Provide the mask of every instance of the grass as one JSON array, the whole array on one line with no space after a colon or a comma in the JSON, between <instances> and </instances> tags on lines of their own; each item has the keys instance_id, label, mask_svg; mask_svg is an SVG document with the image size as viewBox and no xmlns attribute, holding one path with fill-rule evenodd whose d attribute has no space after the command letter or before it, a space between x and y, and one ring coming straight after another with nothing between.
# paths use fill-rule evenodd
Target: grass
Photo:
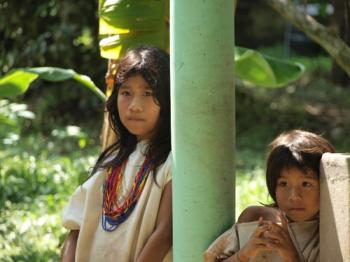
<instances>
[{"instance_id":1,"label":"grass","mask_svg":"<svg viewBox=\"0 0 350 262\"><path fill-rule=\"evenodd\" d=\"M82 180L86 179L88 172L94 162L99 150L92 137L89 145L84 148L79 147L79 138L66 136L58 138L54 136L45 137L39 134L30 134L13 145L9 145L0 151L1 160L0 175L0 184L2 189L0 195L0 261L58 261L60 246L67 231L61 226L61 215L68 197Z\"/></svg>"},{"instance_id":2,"label":"grass","mask_svg":"<svg viewBox=\"0 0 350 262\"><path fill-rule=\"evenodd\" d=\"M96 116L90 119L84 118L85 122L79 124L80 128L61 124L52 128L55 119L50 119L49 125L32 119L21 122L19 130L15 129L10 137L0 137L0 157L1 161L0 172L0 261L58 261L60 248L66 232L61 225L61 214L68 197L79 184L85 179L99 152L99 139L100 123L96 124ZM256 87L237 86L236 93L236 124L237 128L236 161L236 216L247 206L269 202L264 178L266 147L277 134L295 128L301 128L322 134L333 143L339 152L350 152L350 139L347 134L350 133L350 89L334 86L329 80L330 59L326 57L311 58L293 57L293 60L303 61L307 68L305 75L297 82L285 88L279 89L263 89ZM36 130L43 125L43 132ZM35 132L31 131L31 126L35 126ZM266 49L266 53L272 52Z\"/></svg>"}]
</instances>

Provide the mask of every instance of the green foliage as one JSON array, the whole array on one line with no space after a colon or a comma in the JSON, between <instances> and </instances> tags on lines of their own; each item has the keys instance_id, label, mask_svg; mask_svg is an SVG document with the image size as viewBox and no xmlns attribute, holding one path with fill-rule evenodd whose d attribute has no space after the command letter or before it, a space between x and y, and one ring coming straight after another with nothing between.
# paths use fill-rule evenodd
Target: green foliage
<instances>
[{"instance_id":1,"label":"green foliage","mask_svg":"<svg viewBox=\"0 0 350 262\"><path fill-rule=\"evenodd\" d=\"M0 79L0 97L13 97L26 92L30 84L38 77L44 80L54 82L59 82L71 79L76 80L84 86L88 88L96 94L102 101L106 101L106 96L99 89L88 76L77 74L74 70L70 69L66 69L50 67L34 67L32 68L25 68L13 70L8 74L1 78Z\"/></svg>"},{"instance_id":2,"label":"green foliage","mask_svg":"<svg viewBox=\"0 0 350 262\"><path fill-rule=\"evenodd\" d=\"M0 143L7 144L11 144L19 139L20 126L23 121L27 119L27 120L34 119L35 115L30 111L29 112L27 104L10 103L10 101L4 99L0 101Z\"/></svg>"},{"instance_id":3,"label":"green foliage","mask_svg":"<svg viewBox=\"0 0 350 262\"><path fill-rule=\"evenodd\" d=\"M104 83L103 76L106 69L106 64L99 56L98 42L97 33L98 29L97 14L97 1L78 1L74 2L67 0L52 0L48 1L30 0L5 0L0 2L0 37L2 40L0 43L0 76L13 68L54 65L65 68L73 68L90 76L94 79L98 79L96 82L99 87Z\"/></svg>"},{"instance_id":4,"label":"green foliage","mask_svg":"<svg viewBox=\"0 0 350 262\"><path fill-rule=\"evenodd\" d=\"M169 0L163 0L159 1L151 0L141 0L137 1L129 0L112 0L114 1L99 0L99 33L101 38L100 47L102 57L113 59L118 59L129 48L135 47L141 44L155 45L165 50L169 47L169 32L168 28L169 14Z\"/></svg>"},{"instance_id":5,"label":"green foliage","mask_svg":"<svg viewBox=\"0 0 350 262\"><path fill-rule=\"evenodd\" d=\"M304 70L304 66L299 63L293 63L274 58L260 53L256 51L247 48L237 47L235 50L235 74L242 80L255 85L262 87L280 87L285 86L290 83L298 79L303 74Z\"/></svg>"},{"instance_id":6,"label":"green foliage","mask_svg":"<svg viewBox=\"0 0 350 262\"><path fill-rule=\"evenodd\" d=\"M155 45L167 50L169 49L169 30L168 26L169 16L168 10L169 0L153 1L145 0L141 1L123 0L114 0L112 1L100 0L99 23L100 27L99 32L101 38L100 47L101 55L106 58L113 59L117 59L124 54L127 49L143 44ZM244 48L235 48L235 74L242 80L261 87L279 87L284 86L299 78L304 71L304 67L298 63L292 63L263 55L256 51Z\"/></svg>"},{"instance_id":7,"label":"green foliage","mask_svg":"<svg viewBox=\"0 0 350 262\"><path fill-rule=\"evenodd\" d=\"M107 61L100 57L98 42L98 22L97 13L98 5L97 1L88 1L52 0L48 1L30 0L5 0L0 2L0 76L4 75L14 68L53 66L64 68L73 68L78 72L89 76L102 89L105 85L104 77L107 69ZM73 81L55 83L38 81L34 81L30 89L21 97L21 101L15 99L11 100L18 103L26 103L31 111L35 112L37 118L32 123L37 128L50 129L51 124L55 122L59 124L68 121L67 115L75 115L79 121L83 121L88 117L95 116L97 112L103 110L97 96L93 97L88 91L72 87L77 84Z\"/></svg>"},{"instance_id":8,"label":"green foliage","mask_svg":"<svg viewBox=\"0 0 350 262\"><path fill-rule=\"evenodd\" d=\"M82 181L87 179L88 172L93 165L98 152L98 148L96 134L84 134L78 127L67 127L52 131L52 136L46 137L36 134L21 138L20 144L0 148L0 156L1 160L0 175L0 261L57 261L59 256L59 246L63 241L66 231L61 225L61 214L70 194ZM85 145L82 149L79 145L82 138L87 140Z\"/></svg>"}]
</instances>

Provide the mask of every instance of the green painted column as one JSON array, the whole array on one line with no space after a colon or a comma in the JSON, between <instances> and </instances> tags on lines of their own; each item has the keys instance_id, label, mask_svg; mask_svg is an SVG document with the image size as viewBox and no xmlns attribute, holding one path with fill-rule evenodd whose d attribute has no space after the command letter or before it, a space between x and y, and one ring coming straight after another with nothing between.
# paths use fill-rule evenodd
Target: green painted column
<instances>
[{"instance_id":1,"label":"green painted column","mask_svg":"<svg viewBox=\"0 0 350 262\"><path fill-rule=\"evenodd\" d=\"M175 262L198 262L203 260L203 252L213 240L234 222L234 159L235 137L235 107L234 84L234 34L233 1L223 0L171 0L170 6L171 18L171 42L170 46L171 56L172 134L172 147L174 160L173 179L173 200L174 240L173 249Z\"/></svg>"}]
</instances>

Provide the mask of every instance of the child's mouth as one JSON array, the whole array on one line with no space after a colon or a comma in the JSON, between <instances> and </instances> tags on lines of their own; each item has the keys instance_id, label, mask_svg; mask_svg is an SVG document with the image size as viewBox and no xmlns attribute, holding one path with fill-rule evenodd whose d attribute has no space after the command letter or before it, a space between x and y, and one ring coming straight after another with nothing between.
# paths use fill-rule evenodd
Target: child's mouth
<instances>
[{"instance_id":1,"label":"child's mouth","mask_svg":"<svg viewBox=\"0 0 350 262\"><path fill-rule=\"evenodd\" d=\"M303 211L306 209L297 207L295 208L289 208L288 210L292 212L298 212Z\"/></svg>"}]
</instances>

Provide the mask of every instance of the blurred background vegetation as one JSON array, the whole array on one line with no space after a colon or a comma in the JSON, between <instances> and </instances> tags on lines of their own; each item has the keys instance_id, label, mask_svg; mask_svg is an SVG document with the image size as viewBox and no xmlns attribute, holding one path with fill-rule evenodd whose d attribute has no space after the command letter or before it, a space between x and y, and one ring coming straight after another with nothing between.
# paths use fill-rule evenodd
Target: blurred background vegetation
<instances>
[{"instance_id":1,"label":"blurred background vegetation","mask_svg":"<svg viewBox=\"0 0 350 262\"><path fill-rule=\"evenodd\" d=\"M101 101L88 90L73 87L78 84L73 81L54 83L37 80L25 95L10 100L0 99L0 112L11 119L7 126L0 126L0 261L58 261L60 247L66 232L61 225L61 212L72 191L86 178L100 150L100 133L102 125L103 107ZM334 83L332 59L319 47L289 25L261 0L238 1L236 21L236 45L255 48L266 54L301 62L306 66L306 73L296 83L279 89L265 89L236 82L236 121L237 152L236 156L237 214L247 205L269 202L264 184L264 177L266 146L278 133L295 128L301 128L321 134L332 142L339 152L350 152L350 85L345 81L341 86ZM97 85L104 89L104 78L107 68L107 61L99 57L97 1L40 0L0 0L0 76L13 68L32 66L54 66L73 69L77 72L90 76ZM332 23L332 15L321 11L316 18L325 23Z\"/></svg>"}]
</instances>

